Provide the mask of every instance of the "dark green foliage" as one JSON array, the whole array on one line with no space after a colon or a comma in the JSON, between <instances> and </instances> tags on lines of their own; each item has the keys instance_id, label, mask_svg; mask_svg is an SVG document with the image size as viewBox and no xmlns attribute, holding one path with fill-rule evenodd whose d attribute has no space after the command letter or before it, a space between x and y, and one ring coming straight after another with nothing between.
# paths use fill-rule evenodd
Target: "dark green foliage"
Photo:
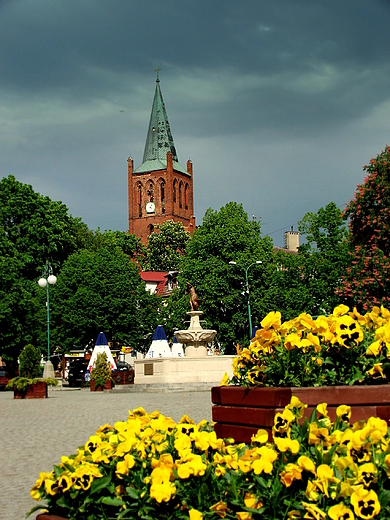
<instances>
[{"instance_id":1,"label":"dark green foliage","mask_svg":"<svg viewBox=\"0 0 390 520\"><path fill-rule=\"evenodd\" d=\"M275 269L270 280L270 285L264 296L267 310L280 310L284 319L289 319L303 312L315 315L331 313L334 307L340 303L340 297L335 293L348 263L347 231L342 216L342 212L332 201L325 208L321 208L315 213L307 212L299 223L299 232L306 238L306 242L300 246L298 254L291 254L279 251L274 255Z\"/></svg>"},{"instance_id":2,"label":"dark green foliage","mask_svg":"<svg viewBox=\"0 0 390 520\"><path fill-rule=\"evenodd\" d=\"M35 192L31 186L19 182L11 175L0 180L0 355L16 367L18 357L24 345L28 342L40 345L45 342L46 322L46 313L45 309L46 293L38 287L37 281L46 262L50 262L56 275L69 254L79 247L85 245L89 232L85 224L69 215L66 206L60 202L56 202Z\"/></svg>"},{"instance_id":3,"label":"dark green foliage","mask_svg":"<svg viewBox=\"0 0 390 520\"><path fill-rule=\"evenodd\" d=\"M249 331L246 288L244 271L237 266L228 265L231 260L245 268L258 260L263 261L262 265L254 265L248 272L253 324L257 323L267 312L263 305L262 296L264 286L268 284L268 275L272 262L272 241L268 237L262 238L260 224L249 220L241 204L230 202L218 211L208 209L205 214L202 225L195 231L187 246L186 254L182 261L182 275L179 283L183 290L186 280L191 283L202 301L200 306L208 327L217 330L217 339L225 353L235 353L235 343L249 341Z\"/></svg>"},{"instance_id":4,"label":"dark green foliage","mask_svg":"<svg viewBox=\"0 0 390 520\"><path fill-rule=\"evenodd\" d=\"M70 256L58 276L58 280L52 291L51 304L52 339L65 352L76 346L82 346L95 339L100 331L104 331L108 339L143 351L149 346L147 335L157 327L157 297L150 295L139 275L138 268L118 246L112 249L104 247L95 251L82 250Z\"/></svg>"},{"instance_id":5,"label":"dark green foliage","mask_svg":"<svg viewBox=\"0 0 390 520\"><path fill-rule=\"evenodd\" d=\"M41 354L33 345L29 344L24 347L24 348L19 357L19 376L27 378L35 378L40 376L41 369L40 368L41 358Z\"/></svg>"}]
</instances>

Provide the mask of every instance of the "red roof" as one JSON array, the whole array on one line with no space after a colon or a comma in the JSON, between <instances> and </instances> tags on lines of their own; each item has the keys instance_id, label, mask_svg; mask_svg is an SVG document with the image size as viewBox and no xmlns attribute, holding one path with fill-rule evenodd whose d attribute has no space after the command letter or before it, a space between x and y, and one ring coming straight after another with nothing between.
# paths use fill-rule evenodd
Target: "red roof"
<instances>
[{"instance_id":1,"label":"red roof","mask_svg":"<svg viewBox=\"0 0 390 520\"><path fill-rule=\"evenodd\" d=\"M152 282L156 283L157 287L156 288L156 292L159 296L163 293L165 286L167 283L167 277L169 273L167 272L148 271L146 272L140 272L141 279L146 282Z\"/></svg>"}]
</instances>

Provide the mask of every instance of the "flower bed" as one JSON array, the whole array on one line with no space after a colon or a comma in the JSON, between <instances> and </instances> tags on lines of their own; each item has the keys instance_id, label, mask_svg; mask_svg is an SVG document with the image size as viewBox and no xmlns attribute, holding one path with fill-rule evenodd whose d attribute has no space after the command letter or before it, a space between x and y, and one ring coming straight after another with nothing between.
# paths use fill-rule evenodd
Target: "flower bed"
<instances>
[{"instance_id":1,"label":"flower bed","mask_svg":"<svg viewBox=\"0 0 390 520\"><path fill-rule=\"evenodd\" d=\"M98 518L116 519L163 518L199 520L203 518L254 519L296 519L301 518L343 520L379 518L386 519L390 517L390 471L389 436L386 422L376 417L350 425L350 407L342 406L337 409L335 423L330 422L325 402L315 408L310 418L302 419L306 407L294 396L290 403L274 417L271 443L266 432L260 429L249 444L234 444L232 440L218 439L211 425L205 421L195 424L186 416L178 423L156 412L147 415L141 407L130 412L127 422L118 422L114 426L104 425L72 457L63 456L52 472L41 474L30 494L35 500L45 500L49 513L75 520Z\"/></svg>"},{"instance_id":2,"label":"flower bed","mask_svg":"<svg viewBox=\"0 0 390 520\"><path fill-rule=\"evenodd\" d=\"M292 387L314 387L346 385L369 385L388 384L390 377L390 311L382 307L376 307L364 315L359 314L355 308L352 312L346 305L337 306L330 316L320 316L314 319L309 315L302 312L297 318L282 323L280 312L270 312L261 323L261 329L257 330L255 337L248 348L238 349L239 356L233 362L233 377L230 381L226 377L224 383L245 386Z\"/></svg>"}]
</instances>

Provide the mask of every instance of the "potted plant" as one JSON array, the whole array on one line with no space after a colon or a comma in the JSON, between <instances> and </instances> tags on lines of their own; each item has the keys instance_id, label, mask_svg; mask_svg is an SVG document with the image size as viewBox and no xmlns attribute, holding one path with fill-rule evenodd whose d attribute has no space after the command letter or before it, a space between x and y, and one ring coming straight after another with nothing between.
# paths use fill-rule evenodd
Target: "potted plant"
<instances>
[{"instance_id":1,"label":"potted plant","mask_svg":"<svg viewBox=\"0 0 390 520\"><path fill-rule=\"evenodd\" d=\"M248 441L259 427L271 432L274 415L290 401L293 394L309 405L306 411L307 416L319 402L327 402L330 416L334 420L337 407L343 402L352 406L353 419L358 420L374 415L390 421L390 361L390 312L383 307L375 307L364 315L359 314L355 308L352 312L346 305L337 306L330 316L320 316L315 319L304 313L293 319L282 323L280 312L271 312L263 320L248 348L238 348L238 356L233 363L233 378L225 376L221 386L212 389L213 417L217 434L222 437L232 437L239 441Z\"/></svg>"},{"instance_id":2,"label":"potted plant","mask_svg":"<svg viewBox=\"0 0 390 520\"><path fill-rule=\"evenodd\" d=\"M114 386L114 382L111 376L111 368L110 364L107 359L107 356L104 352L97 355L96 362L91 372L90 383L90 391L98 391L109 390Z\"/></svg>"},{"instance_id":3,"label":"potted plant","mask_svg":"<svg viewBox=\"0 0 390 520\"><path fill-rule=\"evenodd\" d=\"M29 344L24 347L24 348L19 357L19 375L8 382L7 389L14 389L14 399L48 398L48 385L55 386L58 384L56 380L51 378L44 379L40 377L41 370L40 368L41 354L33 345Z\"/></svg>"},{"instance_id":4,"label":"potted plant","mask_svg":"<svg viewBox=\"0 0 390 520\"><path fill-rule=\"evenodd\" d=\"M373 417L359 423L350 424L351 410L347 405L338 407L334 424L329 418L326 404L321 402L308 418L303 419L305 405L294 396L290 403L274 417L270 442L267 433L260 429L249 444L234 444L231 439L218 439L211 424L203 420L197 425L185 415L178 423L156 411L148 415L141 407L129 412L127 421L105 424L80 447L75 455L63 456L51 472L41 472L31 491L32 499L46 503L31 509L30 514L44 507L47 513L38 515L37 520L143 519L200 520L205 519L272 520L325 519L338 520L369 519L386 520L390 517L389 494L390 455L389 450L390 438L386 421Z\"/></svg>"}]
</instances>

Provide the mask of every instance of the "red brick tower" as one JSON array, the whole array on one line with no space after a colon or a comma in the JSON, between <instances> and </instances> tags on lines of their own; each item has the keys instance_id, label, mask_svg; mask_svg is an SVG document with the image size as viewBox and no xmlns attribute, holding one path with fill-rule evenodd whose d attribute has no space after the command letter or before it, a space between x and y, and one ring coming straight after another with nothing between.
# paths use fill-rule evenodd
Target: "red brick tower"
<instances>
[{"instance_id":1,"label":"red brick tower","mask_svg":"<svg viewBox=\"0 0 390 520\"><path fill-rule=\"evenodd\" d=\"M128 163L128 207L129 233L134 233L145 244L155 225L170 220L177 222L182 222L186 229L192 233L195 228L195 218L193 214L193 173L192 162L188 160L186 170L179 164L160 88L158 74L158 68L156 68L157 75L156 86L142 164L135 170L133 159L129 156Z\"/></svg>"}]
</instances>

